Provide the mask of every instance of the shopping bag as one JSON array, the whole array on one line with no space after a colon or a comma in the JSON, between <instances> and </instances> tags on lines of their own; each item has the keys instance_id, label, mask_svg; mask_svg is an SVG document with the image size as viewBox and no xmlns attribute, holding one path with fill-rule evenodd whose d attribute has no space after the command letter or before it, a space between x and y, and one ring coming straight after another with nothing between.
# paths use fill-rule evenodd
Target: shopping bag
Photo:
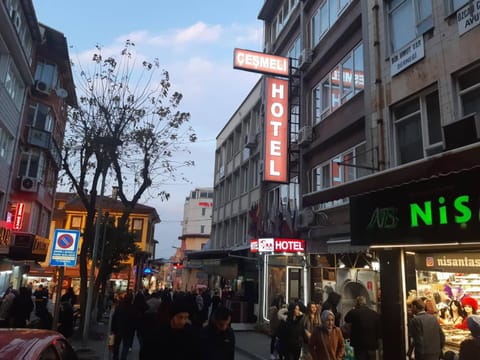
<instances>
[{"instance_id":1,"label":"shopping bag","mask_svg":"<svg viewBox=\"0 0 480 360\"><path fill-rule=\"evenodd\" d=\"M354 350L352 346L351 347L350 342L349 340L345 340L344 342L345 346L345 353L343 357L343 360L355 360L354 354Z\"/></svg>"}]
</instances>

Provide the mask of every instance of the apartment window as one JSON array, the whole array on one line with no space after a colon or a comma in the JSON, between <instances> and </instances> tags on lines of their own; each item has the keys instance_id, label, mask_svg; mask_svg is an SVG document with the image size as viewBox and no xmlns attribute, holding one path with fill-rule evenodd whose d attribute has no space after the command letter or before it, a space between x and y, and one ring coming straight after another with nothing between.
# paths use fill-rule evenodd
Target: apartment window
<instances>
[{"instance_id":1,"label":"apartment window","mask_svg":"<svg viewBox=\"0 0 480 360\"><path fill-rule=\"evenodd\" d=\"M416 97L394 107L393 112L397 159L397 164L404 164L422 158L428 153L428 149L440 144L442 140L440 110L438 91L434 90L435 91L425 92Z\"/></svg>"},{"instance_id":2,"label":"apartment window","mask_svg":"<svg viewBox=\"0 0 480 360\"><path fill-rule=\"evenodd\" d=\"M35 178L39 180L43 178L45 171L45 164L46 162L44 153L32 148L30 151L22 153L19 170L19 176L27 176Z\"/></svg>"},{"instance_id":3,"label":"apartment window","mask_svg":"<svg viewBox=\"0 0 480 360\"><path fill-rule=\"evenodd\" d=\"M206 209L204 206L201 210L201 216L205 216L206 214Z\"/></svg>"},{"instance_id":4,"label":"apartment window","mask_svg":"<svg viewBox=\"0 0 480 360\"><path fill-rule=\"evenodd\" d=\"M15 105L17 109L20 109L23 99L24 88L14 64L10 60L9 64L5 79L5 83L4 85L7 92L11 98Z\"/></svg>"},{"instance_id":5,"label":"apartment window","mask_svg":"<svg viewBox=\"0 0 480 360\"><path fill-rule=\"evenodd\" d=\"M272 38L272 42L274 42L278 35L283 29L287 23L293 11L298 3L298 0L283 0L283 3L272 22L271 32Z\"/></svg>"},{"instance_id":6,"label":"apartment window","mask_svg":"<svg viewBox=\"0 0 480 360\"><path fill-rule=\"evenodd\" d=\"M313 167L312 174L312 192L319 191L330 187L331 182L330 163L327 163L314 168Z\"/></svg>"},{"instance_id":7,"label":"apartment window","mask_svg":"<svg viewBox=\"0 0 480 360\"><path fill-rule=\"evenodd\" d=\"M458 77L458 85L460 101L461 109L463 117L464 116L472 113L476 113L480 115L480 66L479 66L463 74Z\"/></svg>"},{"instance_id":8,"label":"apartment window","mask_svg":"<svg viewBox=\"0 0 480 360\"><path fill-rule=\"evenodd\" d=\"M301 38L297 37L294 42L292 46L290 48L287 53L287 55L291 60L291 66L294 68L298 68L299 64L299 59L301 51Z\"/></svg>"},{"instance_id":9,"label":"apartment window","mask_svg":"<svg viewBox=\"0 0 480 360\"><path fill-rule=\"evenodd\" d=\"M242 183L242 193L246 193L248 191L249 185L249 179L248 174L249 176L248 167L244 167L241 169Z\"/></svg>"},{"instance_id":10,"label":"apartment window","mask_svg":"<svg viewBox=\"0 0 480 360\"><path fill-rule=\"evenodd\" d=\"M201 225L200 228L200 233L203 234L205 233L205 225Z\"/></svg>"},{"instance_id":11,"label":"apartment window","mask_svg":"<svg viewBox=\"0 0 480 360\"><path fill-rule=\"evenodd\" d=\"M71 219L71 224L70 229L76 230L80 230L82 225L82 216L72 216Z\"/></svg>"},{"instance_id":12,"label":"apartment window","mask_svg":"<svg viewBox=\"0 0 480 360\"><path fill-rule=\"evenodd\" d=\"M447 0L447 13L451 13L455 12L463 7L468 4L471 0Z\"/></svg>"},{"instance_id":13,"label":"apartment window","mask_svg":"<svg viewBox=\"0 0 480 360\"><path fill-rule=\"evenodd\" d=\"M353 0L325 0L314 13L310 21L311 47L315 47L323 36L334 24L337 21L341 14L346 8Z\"/></svg>"},{"instance_id":14,"label":"apartment window","mask_svg":"<svg viewBox=\"0 0 480 360\"><path fill-rule=\"evenodd\" d=\"M137 242L141 242L142 240L142 234L144 221L143 219L135 218L134 218L132 222L132 232L134 236L134 241Z\"/></svg>"},{"instance_id":15,"label":"apartment window","mask_svg":"<svg viewBox=\"0 0 480 360\"><path fill-rule=\"evenodd\" d=\"M392 51L397 51L407 44L433 27L432 8L432 0L391 0L389 6L390 36Z\"/></svg>"},{"instance_id":16,"label":"apartment window","mask_svg":"<svg viewBox=\"0 0 480 360\"><path fill-rule=\"evenodd\" d=\"M0 127L0 158L4 159L8 164L10 164L12 160L14 138L5 130Z\"/></svg>"},{"instance_id":17,"label":"apartment window","mask_svg":"<svg viewBox=\"0 0 480 360\"><path fill-rule=\"evenodd\" d=\"M351 52L336 66L330 72L313 90L312 96L313 98L313 112L315 123L318 123L339 107L345 103L355 95L364 89L363 44L360 44Z\"/></svg>"},{"instance_id":18,"label":"apartment window","mask_svg":"<svg viewBox=\"0 0 480 360\"><path fill-rule=\"evenodd\" d=\"M53 128L53 120L50 107L39 103L35 104L32 104L29 109L28 120L29 125L37 129L40 129L49 132L51 132Z\"/></svg>"},{"instance_id":19,"label":"apartment window","mask_svg":"<svg viewBox=\"0 0 480 360\"><path fill-rule=\"evenodd\" d=\"M54 89L57 87L58 78L58 74L56 65L54 64L43 62L38 62L35 74L35 80L41 81L47 84L48 87Z\"/></svg>"}]
</instances>

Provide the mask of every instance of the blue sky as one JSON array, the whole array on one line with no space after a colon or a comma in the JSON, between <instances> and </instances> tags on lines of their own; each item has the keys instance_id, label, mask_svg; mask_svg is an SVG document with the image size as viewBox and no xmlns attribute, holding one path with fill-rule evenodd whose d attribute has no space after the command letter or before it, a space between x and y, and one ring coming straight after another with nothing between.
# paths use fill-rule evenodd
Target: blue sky
<instances>
[{"instance_id":1,"label":"blue sky","mask_svg":"<svg viewBox=\"0 0 480 360\"><path fill-rule=\"evenodd\" d=\"M70 55L76 63L87 64L97 43L115 54L127 38L134 41L137 54L151 60L158 58L162 67L169 72L174 87L184 95L182 110L192 113L191 124L199 136L199 142L190 146L196 166L184 172L192 183L168 185L164 189L172 194L170 200L165 203L153 200L144 200L147 204L156 208L163 222L156 229L156 238L159 242L156 257L170 257L175 251L172 246L180 246L181 224L185 198L193 188L213 186L213 167L216 136L260 77L258 74L233 69L233 49L236 47L258 51L262 50L263 37L262 22L256 19L264 0L231 1L227 0L192 0L185 2L154 0L139 0L134 2L123 0L84 0L80 1L62 0L33 0L38 21L64 33L70 47Z\"/></svg>"}]
</instances>

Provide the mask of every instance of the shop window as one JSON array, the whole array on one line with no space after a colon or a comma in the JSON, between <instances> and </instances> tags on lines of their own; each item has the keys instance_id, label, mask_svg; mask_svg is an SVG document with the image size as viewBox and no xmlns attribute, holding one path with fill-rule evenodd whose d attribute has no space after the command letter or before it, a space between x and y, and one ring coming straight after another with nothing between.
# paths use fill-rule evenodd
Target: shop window
<instances>
[{"instance_id":1,"label":"shop window","mask_svg":"<svg viewBox=\"0 0 480 360\"><path fill-rule=\"evenodd\" d=\"M407 44L433 27L432 6L432 0L391 0L389 3L390 39L391 43L391 48L393 52L397 51Z\"/></svg>"},{"instance_id":2,"label":"shop window","mask_svg":"<svg viewBox=\"0 0 480 360\"><path fill-rule=\"evenodd\" d=\"M403 164L420 159L429 154L429 149L433 149L438 145L442 143L441 127L440 108L438 95L438 91L434 90L423 94L415 98L409 100L393 108L394 126L396 146L396 159L398 164Z\"/></svg>"},{"instance_id":3,"label":"shop window","mask_svg":"<svg viewBox=\"0 0 480 360\"><path fill-rule=\"evenodd\" d=\"M477 67L468 71L464 73L458 77L458 87L461 109L463 116L468 115L474 113L480 114L480 66Z\"/></svg>"}]
</instances>

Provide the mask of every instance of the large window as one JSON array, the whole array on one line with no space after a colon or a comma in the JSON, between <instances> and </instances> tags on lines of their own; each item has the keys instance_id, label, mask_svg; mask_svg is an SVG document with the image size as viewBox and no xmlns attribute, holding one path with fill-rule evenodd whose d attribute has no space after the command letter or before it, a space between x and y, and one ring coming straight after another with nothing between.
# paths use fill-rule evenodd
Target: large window
<instances>
[{"instance_id":1,"label":"large window","mask_svg":"<svg viewBox=\"0 0 480 360\"><path fill-rule=\"evenodd\" d=\"M366 147L364 142L344 152L313 168L312 167L311 176L310 191L313 192L319 191L348 182L352 181L368 174L371 172L369 164L367 164Z\"/></svg>"},{"instance_id":2,"label":"large window","mask_svg":"<svg viewBox=\"0 0 480 360\"><path fill-rule=\"evenodd\" d=\"M32 58L32 43L33 43L28 24L26 19L21 5L18 0L4 0L5 5L7 12L20 40L27 59L30 65Z\"/></svg>"},{"instance_id":3,"label":"large window","mask_svg":"<svg viewBox=\"0 0 480 360\"><path fill-rule=\"evenodd\" d=\"M30 105L28 117L28 122L32 127L46 131L51 132L53 128L53 119L50 108L47 106L39 103Z\"/></svg>"},{"instance_id":4,"label":"large window","mask_svg":"<svg viewBox=\"0 0 480 360\"><path fill-rule=\"evenodd\" d=\"M314 13L310 21L310 27L309 31L311 35L311 48L315 47L326 32L330 29L340 16L345 9L349 3L353 2L353 0L325 0Z\"/></svg>"},{"instance_id":5,"label":"large window","mask_svg":"<svg viewBox=\"0 0 480 360\"><path fill-rule=\"evenodd\" d=\"M468 4L471 0L446 0L447 8L447 13L451 13L455 12L464 6Z\"/></svg>"},{"instance_id":6,"label":"large window","mask_svg":"<svg viewBox=\"0 0 480 360\"><path fill-rule=\"evenodd\" d=\"M57 87L58 78L58 74L56 65L54 64L43 62L38 62L35 74L35 79L46 83L49 88L54 89Z\"/></svg>"},{"instance_id":7,"label":"large window","mask_svg":"<svg viewBox=\"0 0 480 360\"><path fill-rule=\"evenodd\" d=\"M4 159L8 164L10 164L12 160L14 138L5 130L0 127L0 158Z\"/></svg>"},{"instance_id":8,"label":"large window","mask_svg":"<svg viewBox=\"0 0 480 360\"><path fill-rule=\"evenodd\" d=\"M134 236L135 240L133 241L137 242L141 242L142 240L142 234L143 230L144 220L140 218L134 218L132 222L132 232Z\"/></svg>"},{"instance_id":9,"label":"large window","mask_svg":"<svg viewBox=\"0 0 480 360\"><path fill-rule=\"evenodd\" d=\"M341 61L340 64L336 65L325 78L321 80L313 90L312 98L313 108L313 116L315 124L319 122L358 93L364 89L364 75L363 52L363 44L360 44Z\"/></svg>"},{"instance_id":10,"label":"large window","mask_svg":"<svg viewBox=\"0 0 480 360\"><path fill-rule=\"evenodd\" d=\"M20 109L22 105L24 92L24 87L18 72L15 67L14 63L10 60L5 79L4 85L7 92L9 94L17 109Z\"/></svg>"},{"instance_id":11,"label":"large window","mask_svg":"<svg viewBox=\"0 0 480 360\"><path fill-rule=\"evenodd\" d=\"M298 4L298 0L283 0L283 3L272 22L271 31L272 38L270 39L274 42L287 23L293 11Z\"/></svg>"},{"instance_id":12,"label":"large window","mask_svg":"<svg viewBox=\"0 0 480 360\"><path fill-rule=\"evenodd\" d=\"M458 77L458 88L460 100L461 110L463 116L473 113L480 115L480 66L479 66L463 74Z\"/></svg>"},{"instance_id":13,"label":"large window","mask_svg":"<svg viewBox=\"0 0 480 360\"><path fill-rule=\"evenodd\" d=\"M407 44L433 27L432 8L432 0L391 0L389 4L390 35L391 47L392 51L394 52L400 49Z\"/></svg>"},{"instance_id":14,"label":"large window","mask_svg":"<svg viewBox=\"0 0 480 360\"><path fill-rule=\"evenodd\" d=\"M39 180L43 180L44 175L45 171L45 156L42 152L35 149L31 149L30 151L22 153L19 170L19 176L27 176L35 178Z\"/></svg>"},{"instance_id":15,"label":"large window","mask_svg":"<svg viewBox=\"0 0 480 360\"><path fill-rule=\"evenodd\" d=\"M410 99L394 107L393 112L396 147L396 154L397 164L404 164L422 158L427 155L437 146L442 144L441 121L439 99L437 90L429 90L412 99Z\"/></svg>"},{"instance_id":16,"label":"large window","mask_svg":"<svg viewBox=\"0 0 480 360\"><path fill-rule=\"evenodd\" d=\"M294 68L298 68L299 64L299 59L301 51L301 38L297 37L294 42L292 46L290 48L287 53L287 55L291 60L291 66Z\"/></svg>"}]
</instances>

